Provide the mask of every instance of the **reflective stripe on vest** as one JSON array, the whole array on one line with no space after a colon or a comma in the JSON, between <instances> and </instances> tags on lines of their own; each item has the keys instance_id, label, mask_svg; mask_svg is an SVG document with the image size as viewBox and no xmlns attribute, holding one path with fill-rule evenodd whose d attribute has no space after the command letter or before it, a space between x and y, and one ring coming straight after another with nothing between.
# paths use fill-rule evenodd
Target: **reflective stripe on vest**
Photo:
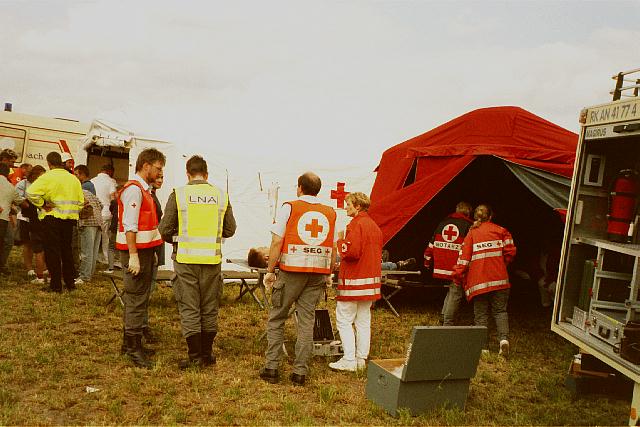
<instances>
[{"instance_id":1,"label":"reflective stripe on vest","mask_svg":"<svg viewBox=\"0 0 640 427\"><path fill-rule=\"evenodd\" d=\"M348 286L367 285L376 284L380 284L381 282L381 278L379 277L374 277L370 278L350 279L340 279L339 282L340 285Z\"/></svg>"},{"instance_id":2,"label":"reflective stripe on vest","mask_svg":"<svg viewBox=\"0 0 640 427\"><path fill-rule=\"evenodd\" d=\"M176 261L187 264L220 264L222 260L222 252L221 248L224 217L228 204L228 197L225 193L209 183L187 185L176 189L175 192L178 211L178 236L174 239L177 244Z\"/></svg>"},{"instance_id":3,"label":"reflective stripe on vest","mask_svg":"<svg viewBox=\"0 0 640 427\"><path fill-rule=\"evenodd\" d=\"M484 252L472 255L471 260L472 261L485 258L496 257L502 257L503 255L502 251L492 251L488 252Z\"/></svg>"},{"instance_id":4,"label":"reflective stripe on vest","mask_svg":"<svg viewBox=\"0 0 640 427\"><path fill-rule=\"evenodd\" d=\"M475 285L465 290L466 296L469 296L483 290L496 287L501 287L504 285L509 285L509 281L506 279L502 279L504 280L499 280L481 283Z\"/></svg>"},{"instance_id":5,"label":"reflective stripe on vest","mask_svg":"<svg viewBox=\"0 0 640 427\"><path fill-rule=\"evenodd\" d=\"M338 295L341 297L356 297L371 296L380 295L381 291L379 287L378 288L362 289L338 289Z\"/></svg>"},{"instance_id":6,"label":"reflective stripe on vest","mask_svg":"<svg viewBox=\"0 0 640 427\"><path fill-rule=\"evenodd\" d=\"M154 200L148 191L146 191L138 181L132 180L127 182L117 195L118 207L118 225L115 245L117 250L128 250L128 246L126 240L126 234L122 223L124 208L120 196L125 189L133 185L137 186L140 189L142 197L138 220L138 231L135 232L136 238L135 246L139 249L143 249L156 247L164 243L157 228L158 222Z\"/></svg>"},{"instance_id":7,"label":"reflective stripe on vest","mask_svg":"<svg viewBox=\"0 0 640 427\"><path fill-rule=\"evenodd\" d=\"M453 272L448 270L438 269L434 269L433 272L435 274L450 275L448 276L452 275Z\"/></svg>"}]
</instances>

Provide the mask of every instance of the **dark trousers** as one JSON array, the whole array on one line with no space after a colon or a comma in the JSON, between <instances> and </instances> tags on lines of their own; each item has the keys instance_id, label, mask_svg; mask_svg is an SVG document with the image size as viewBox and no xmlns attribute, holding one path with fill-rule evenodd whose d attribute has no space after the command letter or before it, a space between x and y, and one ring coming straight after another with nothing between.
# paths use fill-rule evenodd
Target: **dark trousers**
<instances>
[{"instance_id":1,"label":"dark trousers","mask_svg":"<svg viewBox=\"0 0 640 427\"><path fill-rule=\"evenodd\" d=\"M127 269L129 261L129 252L124 250L119 250L122 265L124 288L124 293L122 297L124 302L123 321L126 333L134 335L142 334L142 329L144 325L144 320L147 315L153 268L154 262L155 248L148 248L144 249L138 249L138 254L140 265L140 273L134 277Z\"/></svg>"},{"instance_id":2,"label":"dark trousers","mask_svg":"<svg viewBox=\"0 0 640 427\"><path fill-rule=\"evenodd\" d=\"M62 279L64 279L65 286L70 289L74 287L74 281L76 277L76 272L73 260L72 251L72 245L73 227L77 221L69 219L59 219L47 214L41 222L44 241L43 242L46 263L50 279L50 288L55 291L62 292Z\"/></svg>"}]
</instances>

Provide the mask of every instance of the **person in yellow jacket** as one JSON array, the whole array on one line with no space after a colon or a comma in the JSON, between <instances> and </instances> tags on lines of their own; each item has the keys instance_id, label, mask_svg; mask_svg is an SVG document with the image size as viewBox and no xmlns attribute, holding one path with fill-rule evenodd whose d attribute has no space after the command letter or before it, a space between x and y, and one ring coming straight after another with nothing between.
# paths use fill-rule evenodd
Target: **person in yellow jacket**
<instances>
[{"instance_id":1,"label":"person in yellow jacket","mask_svg":"<svg viewBox=\"0 0 640 427\"><path fill-rule=\"evenodd\" d=\"M217 316L223 283L221 271L222 254L221 249L221 239L233 236L236 230L236 224L227 194L216 186L207 182L208 176L207 162L201 157L196 155L191 157L186 164L186 171L189 182L186 186L176 188L169 197L159 227L160 234L165 241L173 244L174 269L178 277L173 287L181 321L182 333L186 340L188 348L188 359L179 362L180 370L191 366L202 367L214 364L216 359L212 352L212 345L218 330Z\"/></svg>"},{"instance_id":2,"label":"person in yellow jacket","mask_svg":"<svg viewBox=\"0 0 640 427\"><path fill-rule=\"evenodd\" d=\"M50 287L43 290L62 293L62 278L68 291L75 289L74 281L76 277L76 273L72 255L72 238L73 228L79 217L79 212L84 204L84 197L80 182L73 174L69 174L62 161L60 153L51 151L46 158L50 170L39 177L28 189L26 194L31 203L39 209L39 215L42 225L45 260L50 276Z\"/></svg>"}]
</instances>

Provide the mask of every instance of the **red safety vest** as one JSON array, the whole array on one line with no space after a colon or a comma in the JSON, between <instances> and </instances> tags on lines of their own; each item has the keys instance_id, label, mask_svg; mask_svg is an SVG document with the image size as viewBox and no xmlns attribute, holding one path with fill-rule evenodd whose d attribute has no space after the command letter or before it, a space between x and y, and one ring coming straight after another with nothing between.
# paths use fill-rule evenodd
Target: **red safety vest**
<instances>
[{"instance_id":1,"label":"red safety vest","mask_svg":"<svg viewBox=\"0 0 640 427\"><path fill-rule=\"evenodd\" d=\"M515 256L516 250L511 234L505 228L490 222L484 222L480 226L470 229L463 243L460 255L454 269L453 278L456 283L463 285L467 300L471 300L474 296L498 290L510 288L509 276L506 268Z\"/></svg>"},{"instance_id":2,"label":"red safety vest","mask_svg":"<svg viewBox=\"0 0 640 427\"><path fill-rule=\"evenodd\" d=\"M117 196L118 208L118 227L115 246L117 250L128 250L126 239L126 234L122 223L124 207L120 197L123 191L130 186L134 185L140 188L142 195L142 206L141 204L138 220L138 230L136 233L136 248L142 249L155 247L161 245L163 241L158 230L158 221L155 204L151 195L147 190L146 192L138 181L132 180L127 182L119 192Z\"/></svg>"},{"instance_id":3,"label":"red safety vest","mask_svg":"<svg viewBox=\"0 0 640 427\"><path fill-rule=\"evenodd\" d=\"M286 226L281 256L279 262L279 267L282 271L327 274L331 274L331 255L333 247L336 215L334 210L330 207L319 203L310 203L300 200L287 202L291 207L291 214Z\"/></svg>"}]
</instances>

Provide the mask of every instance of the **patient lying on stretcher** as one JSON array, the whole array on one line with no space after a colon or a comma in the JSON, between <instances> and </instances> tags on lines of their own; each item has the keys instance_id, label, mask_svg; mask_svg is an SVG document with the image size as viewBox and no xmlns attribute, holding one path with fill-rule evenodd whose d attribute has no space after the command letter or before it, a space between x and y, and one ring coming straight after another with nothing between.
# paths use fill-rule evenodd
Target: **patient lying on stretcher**
<instances>
[{"instance_id":1,"label":"patient lying on stretcher","mask_svg":"<svg viewBox=\"0 0 640 427\"><path fill-rule=\"evenodd\" d=\"M266 268L268 263L269 255L269 247L259 247L255 248L251 248L248 253L247 260L249 266L255 268Z\"/></svg>"}]
</instances>

